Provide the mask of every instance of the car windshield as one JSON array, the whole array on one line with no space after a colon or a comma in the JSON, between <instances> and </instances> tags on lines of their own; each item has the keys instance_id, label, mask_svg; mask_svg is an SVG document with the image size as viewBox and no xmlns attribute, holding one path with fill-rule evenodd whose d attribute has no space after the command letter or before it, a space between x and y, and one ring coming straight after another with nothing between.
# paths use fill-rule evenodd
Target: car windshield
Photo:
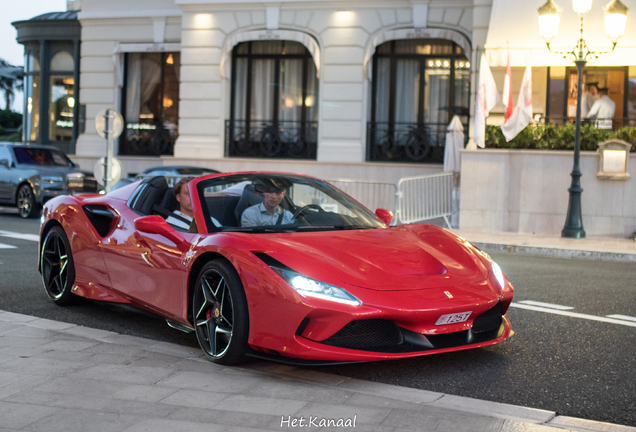
<instances>
[{"instance_id":1,"label":"car windshield","mask_svg":"<svg viewBox=\"0 0 636 432\"><path fill-rule=\"evenodd\" d=\"M25 164L47 166L62 166L67 167L72 166L72 162L59 150L33 147L15 147L14 150L18 163Z\"/></svg>"},{"instance_id":2,"label":"car windshield","mask_svg":"<svg viewBox=\"0 0 636 432\"><path fill-rule=\"evenodd\" d=\"M236 174L208 179L198 183L197 189L206 222L208 226L208 232L231 231L254 233L283 232L303 232L385 228L375 215L340 190L321 180L297 175L254 173L256 174Z\"/></svg>"}]
</instances>

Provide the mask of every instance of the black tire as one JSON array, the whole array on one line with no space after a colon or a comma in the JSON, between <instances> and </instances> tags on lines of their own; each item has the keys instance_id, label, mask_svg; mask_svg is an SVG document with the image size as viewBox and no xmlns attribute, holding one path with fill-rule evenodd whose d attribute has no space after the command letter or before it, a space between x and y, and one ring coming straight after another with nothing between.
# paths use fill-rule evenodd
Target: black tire
<instances>
[{"instance_id":1,"label":"black tire","mask_svg":"<svg viewBox=\"0 0 636 432\"><path fill-rule=\"evenodd\" d=\"M29 184L24 184L18 189L16 203L19 213L22 218L33 218L39 216L39 205L36 203L34 194Z\"/></svg>"},{"instance_id":2,"label":"black tire","mask_svg":"<svg viewBox=\"0 0 636 432\"><path fill-rule=\"evenodd\" d=\"M200 346L209 360L222 365L235 365L245 361L245 354L248 348L247 341L249 333L249 319L247 303L242 283L236 271L228 262L221 260L215 260L206 264L199 273L192 301L192 313L196 336Z\"/></svg>"},{"instance_id":3,"label":"black tire","mask_svg":"<svg viewBox=\"0 0 636 432\"><path fill-rule=\"evenodd\" d=\"M77 298L72 292L75 276L74 263L70 246L68 239L63 229L59 226L55 226L49 231L42 244L41 259L41 271L44 287L47 294L57 305L63 306L73 303Z\"/></svg>"}]
</instances>

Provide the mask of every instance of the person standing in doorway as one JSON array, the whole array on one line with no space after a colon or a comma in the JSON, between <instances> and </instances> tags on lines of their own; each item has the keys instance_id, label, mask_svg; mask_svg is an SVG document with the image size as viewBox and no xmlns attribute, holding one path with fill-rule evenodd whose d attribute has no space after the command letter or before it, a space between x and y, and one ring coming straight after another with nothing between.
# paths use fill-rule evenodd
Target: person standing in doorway
<instances>
[{"instance_id":1,"label":"person standing in doorway","mask_svg":"<svg viewBox=\"0 0 636 432\"><path fill-rule=\"evenodd\" d=\"M589 117L589 113L598 96L598 84L594 82L589 83L585 86L586 90L582 95L581 118L585 119Z\"/></svg>"},{"instance_id":2,"label":"person standing in doorway","mask_svg":"<svg viewBox=\"0 0 636 432\"><path fill-rule=\"evenodd\" d=\"M608 88L601 88L599 91L599 97L591 108L587 117L596 119L596 127L602 129L611 129L616 107L615 103L608 97Z\"/></svg>"}]
</instances>

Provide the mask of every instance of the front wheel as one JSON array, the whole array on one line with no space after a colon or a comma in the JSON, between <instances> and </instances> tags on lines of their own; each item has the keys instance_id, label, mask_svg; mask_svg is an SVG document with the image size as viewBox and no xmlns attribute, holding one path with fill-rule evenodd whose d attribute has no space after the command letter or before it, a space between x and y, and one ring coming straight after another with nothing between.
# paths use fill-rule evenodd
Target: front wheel
<instances>
[{"instance_id":1,"label":"front wheel","mask_svg":"<svg viewBox=\"0 0 636 432\"><path fill-rule=\"evenodd\" d=\"M32 218L37 216L39 208L35 200L35 197L31 188L28 184L23 184L19 189L17 195L17 204L19 215L23 218Z\"/></svg>"},{"instance_id":2,"label":"front wheel","mask_svg":"<svg viewBox=\"0 0 636 432\"><path fill-rule=\"evenodd\" d=\"M242 283L236 271L229 263L219 260L215 260L206 264L199 273L192 302L192 313L197 339L201 348L208 359L218 364L229 365L239 364L244 361L249 331L249 320L247 303Z\"/></svg>"},{"instance_id":3,"label":"front wheel","mask_svg":"<svg viewBox=\"0 0 636 432\"><path fill-rule=\"evenodd\" d=\"M41 273L45 291L56 304L61 306L71 304L76 298L72 292L75 276L74 263L69 242L64 230L60 226L56 226L50 230L43 242L41 257Z\"/></svg>"}]
</instances>

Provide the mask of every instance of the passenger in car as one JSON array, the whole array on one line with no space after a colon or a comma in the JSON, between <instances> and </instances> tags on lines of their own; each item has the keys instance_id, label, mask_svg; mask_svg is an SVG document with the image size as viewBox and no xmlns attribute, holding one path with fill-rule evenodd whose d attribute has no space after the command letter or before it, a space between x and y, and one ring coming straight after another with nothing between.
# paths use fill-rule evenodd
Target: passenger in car
<instances>
[{"instance_id":1,"label":"passenger in car","mask_svg":"<svg viewBox=\"0 0 636 432\"><path fill-rule=\"evenodd\" d=\"M184 177L175 185L174 190L175 196L179 204L179 210L173 211L174 215L169 216L166 221L174 227L177 228L188 230L191 224L186 222L186 220L191 222L194 216L188 189L186 185L190 181L195 177Z\"/></svg>"},{"instance_id":2,"label":"passenger in car","mask_svg":"<svg viewBox=\"0 0 636 432\"><path fill-rule=\"evenodd\" d=\"M285 225L291 223L292 219L292 214L280 206L286 194L286 190L292 185L290 181L284 178L271 177L273 178L260 178L254 182L254 187L257 192L263 194L264 198L263 202L252 206L246 209L243 213L241 219L241 227L248 227L270 225Z\"/></svg>"}]
</instances>

